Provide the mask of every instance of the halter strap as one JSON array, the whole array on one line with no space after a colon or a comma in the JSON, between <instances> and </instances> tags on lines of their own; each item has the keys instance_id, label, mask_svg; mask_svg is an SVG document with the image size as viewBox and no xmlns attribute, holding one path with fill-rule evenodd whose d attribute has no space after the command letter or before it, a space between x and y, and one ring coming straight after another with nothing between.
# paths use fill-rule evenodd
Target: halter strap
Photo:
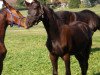
<instances>
[{"instance_id":1,"label":"halter strap","mask_svg":"<svg viewBox=\"0 0 100 75\"><path fill-rule=\"evenodd\" d=\"M12 27L14 25L13 18L14 16L19 19L18 26L19 27L20 27L21 21L20 17L19 17L14 14L7 8L5 9L10 13L11 17L11 22L10 26ZM24 17L23 16L23 18L24 18Z\"/></svg>"},{"instance_id":2,"label":"halter strap","mask_svg":"<svg viewBox=\"0 0 100 75\"><path fill-rule=\"evenodd\" d=\"M38 15L36 25L42 20L39 20L39 18L40 16L43 20L44 16L43 14L44 14L43 6L41 4L41 8L39 16Z\"/></svg>"},{"instance_id":3,"label":"halter strap","mask_svg":"<svg viewBox=\"0 0 100 75\"><path fill-rule=\"evenodd\" d=\"M10 26L13 27L13 16L11 11L7 8L5 9L10 13L11 17L11 22Z\"/></svg>"}]
</instances>

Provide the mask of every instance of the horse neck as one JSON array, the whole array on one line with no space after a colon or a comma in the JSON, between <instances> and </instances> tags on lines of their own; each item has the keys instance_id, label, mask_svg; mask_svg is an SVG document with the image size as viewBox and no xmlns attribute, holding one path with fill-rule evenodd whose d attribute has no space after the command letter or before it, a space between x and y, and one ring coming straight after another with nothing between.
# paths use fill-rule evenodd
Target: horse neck
<instances>
[{"instance_id":1,"label":"horse neck","mask_svg":"<svg viewBox=\"0 0 100 75\"><path fill-rule=\"evenodd\" d=\"M0 13L0 42L4 43L4 39L7 26L8 26L6 20L6 14L5 9L2 9Z\"/></svg>"},{"instance_id":2,"label":"horse neck","mask_svg":"<svg viewBox=\"0 0 100 75\"><path fill-rule=\"evenodd\" d=\"M56 15L55 15L54 11L49 9L50 8L44 7L44 16L43 20L42 20L45 28L47 32L47 34L49 37L49 39L50 37L53 41L54 39L59 37L59 32L60 34L59 30L60 31L59 27L59 23L57 22L60 20L58 20Z\"/></svg>"},{"instance_id":3,"label":"horse neck","mask_svg":"<svg viewBox=\"0 0 100 75\"><path fill-rule=\"evenodd\" d=\"M4 26L6 29L8 25L7 20L7 13L6 8L3 8L0 13L1 14L0 17L0 24L4 25Z\"/></svg>"}]
</instances>

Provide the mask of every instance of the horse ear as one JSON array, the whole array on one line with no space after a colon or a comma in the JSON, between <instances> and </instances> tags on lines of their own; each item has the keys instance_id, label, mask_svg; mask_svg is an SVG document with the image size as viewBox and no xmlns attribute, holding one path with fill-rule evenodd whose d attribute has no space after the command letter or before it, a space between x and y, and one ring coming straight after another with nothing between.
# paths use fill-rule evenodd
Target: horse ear
<instances>
[{"instance_id":1,"label":"horse ear","mask_svg":"<svg viewBox=\"0 0 100 75\"><path fill-rule=\"evenodd\" d=\"M8 8L11 8L11 6L4 0L3 1L4 5Z\"/></svg>"},{"instance_id":2,"label":"horse ear","mask_svg":"<svg viewBox=\"0 0 100 75\"><path fill-rule=\"evenodd\" d=\"M28 8L31 3L30 3L26 1L25 0L25 4L27 8Z\"/></svg>"},{"instance_id":3,"label":"horse ear","mask_svg":"<svg viewBox=\"0 0 100 75\"><path fill-rule=\"evenodd\" d=\"M4 0L3 1L4 5L7 7L9 7L9 4Z\"/></svg>"}]
</instances>

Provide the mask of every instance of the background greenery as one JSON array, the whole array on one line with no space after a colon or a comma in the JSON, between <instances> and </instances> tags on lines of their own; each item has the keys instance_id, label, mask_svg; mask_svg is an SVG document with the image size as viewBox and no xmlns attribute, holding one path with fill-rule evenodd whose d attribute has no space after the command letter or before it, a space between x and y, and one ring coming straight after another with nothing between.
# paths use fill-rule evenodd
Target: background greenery
<instances>
[{"instance_id":1,"label":"background greenery","mask_svg":"<svg viewBox=\"0 0 100 75\"><path fill-rule=\"evenodd\" d=\"M68 7L71 8L79 8L80 2L81 4L80 0L70 0L69 5Z\"/></svg>"},{"instance_id":2,"label":"background greenery","mask_svg":"<svg viewBox=\"0 0 100 75\"><path fill-rule=\"evenodd\" d=\"M9 27L8 28L6 32L5 42L7 50L8 50L7 55L4 62L4 66L3 73L2 75L52 75L52 68L51 63L49 57L49 53L46 47L45 48L46 36L46 32L41 22L36 26L32 27L32 28L27 30L22 28L14 27L13 28ZM91 52L89 60L89 64L88 75L100 75L100 31L98 31L94 33L93 38L93 43ZM71 58L71 71L72 75L81 75L79 65L76 59L75 59L73 55ZM64 75L65 73L64 64L62 60L60 58L59 61L59 75ZM97 13L98 14L100 14L100 6L96 6L98 7L90 8L89 9ZM83 10L83 8L77 9L60 8L55 10L63 10L78 11ZM26 16L27 15L27 11L21 11L22 14Z\"/></svg>"},{"instance_id":3,"label":"background greenery","mask_svg":"<svg viewBox=\"0 0 100 75\"><path fill-rule=\"evenodd\" d=\"M97 5L95 4L100 4L100 0L83 0L82 4L81 1L82 0L53 0L55 1L51 4L53 4L58 1L64 2L68 2L67 3L70 9L71 8L76 8L83 7L81 8L86 7L91 7ZM26 0L18 0L17 3L18 4L14 6L17 8L25 8L25 6L24 1ZM51 2L51 0L37 0L39 1L43 4L50 4ZM90 3L89 4L89 2L90 2ZM55 5L55 7L56 7L56 6Z\"/></svg>"}]
</instances>

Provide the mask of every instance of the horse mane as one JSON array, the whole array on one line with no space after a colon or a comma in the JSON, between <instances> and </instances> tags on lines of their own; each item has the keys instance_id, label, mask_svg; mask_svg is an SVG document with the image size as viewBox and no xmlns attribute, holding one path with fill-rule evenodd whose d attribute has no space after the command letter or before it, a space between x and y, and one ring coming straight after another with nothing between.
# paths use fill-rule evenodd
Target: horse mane
<instances>
[{"instance_id":1,"label":"horse mane","mask_svg":"<svg viewBox=\"0 0 100 75\"><path fill-rule=\"evenodd\" d=\"M5 10L5 8L2 8L0 11L1 12Z\"/></svg>"},{"instance_id":2,"label":"horse mane","mask_svg":"<svg viewBox=\"0 0 100 75\"><path fill-rule=\"evenodd\" d=\"M6 13L5 9L6 11L6 8L4 8L0 10L0 14L5 15Z\"/></svg>"},{"instance_id":3,"label":"horse mane","mask_svg":"<svg viewBox=\"0 0 100 75\"><path fill-rule=\"evenodd\" d=\"M51 19L56 22L54 23L57 23L57 25L61 25L63 23L61 19L55 12L55 11L47 6L44 6L44 9L48 12L48 16L53 18ZM51 14L53 15L50 15Z\"/></svg>"},{"instance_id":4,"label":"horse mane","mask_svg":"<svg viewBox=\"0 0 100 75\"><path fill-rule=\"evenodd\" d=\"M55 11L47 6L43 6L46 8L46 12L47 11L53 15L53 18L55 15L55 17L59 19L59 18L55 13ZM50 14L50 16L51 16L51 15Z\"/></svg>"},{"instance_id":5,"label":"horse mane","mask_svg":"<svg viewBox=\"0 0 100 75\"><path fill-rule=\"evenodd\" d=\"M62 23L61 19L55 13L54 10L46 6L43 6L44 13L45 17L48 17L48 18L44 19L44 23L45 23L46 28L47 28L52 31L50 33L52 33L52 36L50 38L52 38L52 37L55 38L55 37L61 36L59 35L61 28L60 26L62 26L63 23ZM46 21L46 20L48 20ZM47 22L47 21L49 21Z\"/></svg>"}]
</instances>

